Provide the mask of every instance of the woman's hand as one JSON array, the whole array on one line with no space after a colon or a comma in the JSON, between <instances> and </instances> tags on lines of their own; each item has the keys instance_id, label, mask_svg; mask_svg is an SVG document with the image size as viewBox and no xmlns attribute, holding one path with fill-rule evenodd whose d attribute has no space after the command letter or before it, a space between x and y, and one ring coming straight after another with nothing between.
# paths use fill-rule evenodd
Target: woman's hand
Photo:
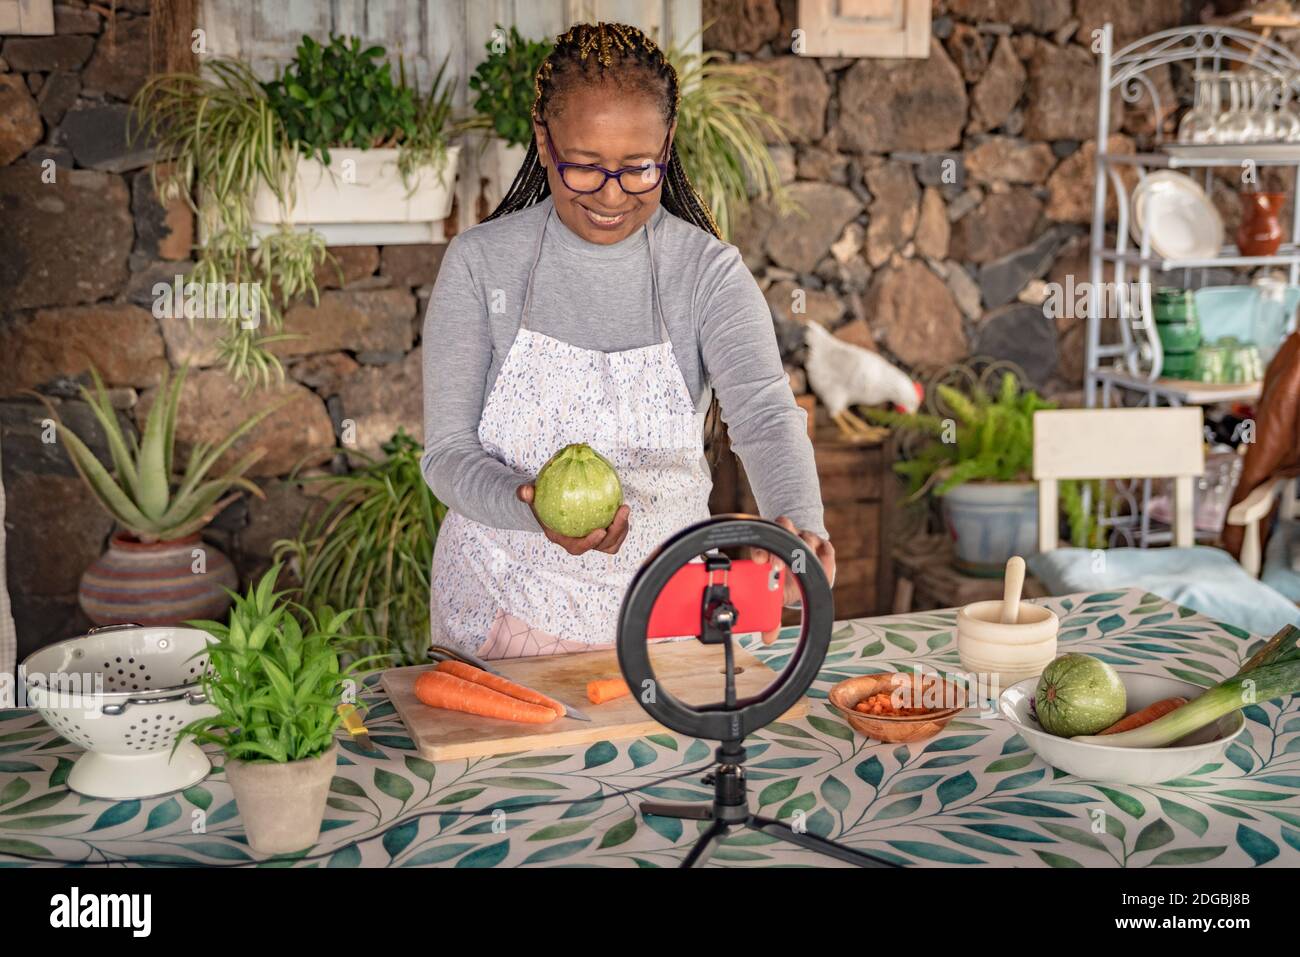
<instances>
[{"instance_id":1,"label":"woman's hand","mask_svg":"<svg viewBox=\"0 0 1300 957\"><path fill-rule=\"evenodd\" d=\"M572 555L580 555L590 550L595 550L611 554L617 553L628 533L630 508L624 503L619 508L609 526L604 529L596 529L581 539L562 535L548 527L537 517L538 522L547 538L563 548ZM533 507L535 490L532 482L518 486L517 497L528 505L536 518L536 511Z\"/></svg>"},{"instance_id":2,"label":"woman's hand","mask_svg":"<svg viewBox=\"0 0 1300 957\"><path fill-rule=\"evenodd\" d=\"M775 520L779 525L800 538L808 545L811 552L820 562L830 584L834 583L836 566L834 549L832 543L811 532L798 530L789 518L782 516ZM784 583L784 602L787 606L797 604L801 601L801 592L793 576L787 576ZM765 549L751 548L749 557L756 562L765 563L770 559L780 568L784 568L784 562L770 555ZM777 639L779 628L763 633L762 639L765 644L770 644Z\"/></svg>"}]
</instances>

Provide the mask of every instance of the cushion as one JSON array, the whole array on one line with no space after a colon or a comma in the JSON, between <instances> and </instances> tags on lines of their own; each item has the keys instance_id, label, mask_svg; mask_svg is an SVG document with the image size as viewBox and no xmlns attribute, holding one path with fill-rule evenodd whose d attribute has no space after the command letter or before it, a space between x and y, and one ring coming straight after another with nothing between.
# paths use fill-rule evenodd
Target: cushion
<instances>
[{"instance_id":1,"label":"cushion","mask_svg":"<svg viewBox=\"0 0 1300 957\"><path fill-rule=\"evenodd\" d=\"M1296 568L1294 557L1300 546L1300 521L1280 521L1270 536L1262 564L1261 580L1293 602L1300 603L1300 569Z\"/></svg>"},{"instance_id":2,"label":"cushion","mask_svg":"<svg viewBox=\"0 0 1300 957\"><path fill-rule=\"evenodd\" d=\"M1204 546L1185 548L1113 548L1097 553L1090 549L1062 548L1029 557L1027 566L1052 595L1138 587L1201 613L1217 621L1241 628L1255 635L1270 636L1286 624L1300 625L1300 607L1272 588L1249 575L1225 550ZM1104 556L1104 561L1095 560L1093 555Z\"/></svg>"}]
</instances>

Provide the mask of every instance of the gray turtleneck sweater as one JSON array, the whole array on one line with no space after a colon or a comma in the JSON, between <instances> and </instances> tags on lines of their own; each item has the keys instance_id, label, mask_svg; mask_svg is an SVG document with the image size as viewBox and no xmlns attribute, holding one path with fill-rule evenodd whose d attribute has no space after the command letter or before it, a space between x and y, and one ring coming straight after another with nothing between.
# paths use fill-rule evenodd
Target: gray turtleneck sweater
<instances>
[{"instance_id":1,"label":"gray turtleneck sweater","mask_svg":"<svg viewBox=\"0 0 1300 957\"><path fill-rule=\"evenodd\" d=\"M491 527L541 531L530 509L516 498L516 487L534 477L518 473L482 449L476 433L484 405L517 332L527 279L544 221L546 232L534 282L529 328L581 348L616 352L657 342L645 229L615 244L589 244L550 214L553 204L549 197L540 204L467 230L453 239L446 250L426 314L423 333L424 475L437 498L464 516ZM789 517L798 528L826 536L817 475L804 412L795 403L781 363L767 303L736 248L659 208L653 216L657 271L666 324L684 378L698 409L716 391L733 448L741 459L763 518Z\"/></svg>"}]
</instances>

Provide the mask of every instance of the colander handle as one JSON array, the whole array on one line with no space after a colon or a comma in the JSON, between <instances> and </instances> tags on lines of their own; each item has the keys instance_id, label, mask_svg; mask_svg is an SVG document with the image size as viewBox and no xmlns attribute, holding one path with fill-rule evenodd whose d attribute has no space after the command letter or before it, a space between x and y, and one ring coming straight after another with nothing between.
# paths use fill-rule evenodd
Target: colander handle
<instances>
[{"instance_id":1,"label":"colander handle","mask_svg":"<svg viewBox=\"0 0 1300 957\"><path fill-rule=\"evenodd\" d=\"M134 628L139 628L144 627L137 623L128 623L113 624L106 626L98 626L90 629L86 632L86 636L112 631Z\"/></svg>"},{"instance_id":2,"label":"colander handle","mask_svg":"<svg viewBox=\"0 0 1300 957\"><path fill-rule=\"evenodd\" d=\"M147 697L141 696L128 698L118 703L105 704L102 709L102 713L107 716L117 716L123 714L130 705L150 705L185 700L191 705L197 705L206 703L207 699L205 692L193 690L181 690L162 696Z\"/></svg>"}]
</instances>

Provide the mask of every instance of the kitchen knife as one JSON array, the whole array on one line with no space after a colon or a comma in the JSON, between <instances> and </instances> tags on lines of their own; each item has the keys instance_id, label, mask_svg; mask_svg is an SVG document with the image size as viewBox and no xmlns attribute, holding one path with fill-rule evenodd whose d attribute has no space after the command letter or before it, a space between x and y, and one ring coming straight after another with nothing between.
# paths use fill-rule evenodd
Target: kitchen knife
<instances>
[{"instance_id":1,"label":"kitchen knife","mask_svg":"<svg viewBox=\"0 0 1300 957\"><path fill-rule=\"evenodd\" d=\"M468 653L438 645L433 645L429 651L429 657L435 661L446 660L457 660L508 680L515 681L491 666L486 662ZM537 693L542 694L563 705L565 709L565 716L582 721L591 721L590 717L580 710L553 695L538 691Z\"/></svg>"},{"instance_id":2,"label":"kitchen knife","mask_svg":"<svg viewBox=\"0 0 1300 957\"><path fill-rule=\"evenodd\" d=\"M342 719L344 725L356 743L365 750L378 753L379 749L371 740L360 715L353 704L344 703L337 706L337 710Z\"/></svg>"}]
</instances>

